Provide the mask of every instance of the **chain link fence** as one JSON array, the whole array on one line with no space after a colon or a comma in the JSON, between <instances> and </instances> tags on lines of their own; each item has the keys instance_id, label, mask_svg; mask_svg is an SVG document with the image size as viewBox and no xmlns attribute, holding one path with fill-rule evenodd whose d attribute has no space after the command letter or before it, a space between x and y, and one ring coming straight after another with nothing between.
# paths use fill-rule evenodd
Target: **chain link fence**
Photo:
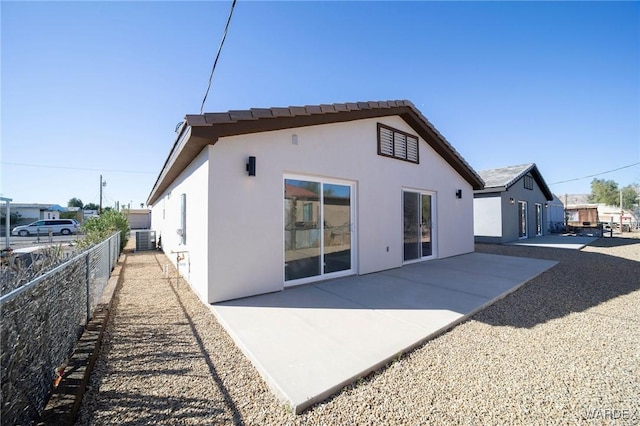
<instances>
[{"instance_id":1,"label":"chain link fence","mask_svg":"<svg viewBox=\"0 0 640 426\"><path fill-rule=\"evenodd\" d=\"M79 254L56 255L60 260L31 259L30 272L21 269L5 267L2 272L2 296L0 296L1 332L0 374L3 424L31 424L37 419L47 403L56 374L56 368L60 367L70 355L99 300L102 293L108 282L111 271L117 262L120 250L120 232ZM46 273L41 267L48 262L49 269ZM9 279L13 279L12 284L7 283ZM29 282L24 280L30 276Z\"/></svg>"}]
</instances>

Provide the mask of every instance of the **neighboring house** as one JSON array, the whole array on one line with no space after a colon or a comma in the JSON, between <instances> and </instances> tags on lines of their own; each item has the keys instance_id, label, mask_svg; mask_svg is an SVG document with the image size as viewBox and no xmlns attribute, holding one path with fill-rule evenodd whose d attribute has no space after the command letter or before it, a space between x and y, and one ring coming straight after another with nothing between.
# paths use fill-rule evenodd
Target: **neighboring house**
<instances>
[{"instance_id":1,"label":"neighboring house","mask_svg":"<svg viewBox=\"0 0 640 426\"><path fill-rule=\"evenodd\" d=\"M124 211L127 216L128 221L131 229L150 229L151 225L151 210L147 209L130 209Z\"/></svg>"},{"instance_id":2,"label":"neighboring house","mask_svg":"<svg viewBox=\"0 0 640 426\"><path fill-rule=\"evenodd\" d=\"M146 203L152 207L152 226L162 243L162 247L202 299L209 303L282 290L286 287L347 275L364 274L400 267L407 263L468 253L474 250L473 223L473 191L483 188L482 179L410 101L386 101L235 111L187 116Z\"/></svg>"},{"instance_id":3,"label":"neighboring house","mask_svg":"<svg viewBox=\"0 0 640 426\"><path fill-rule=\"evenodd\" d=\"M20 224L30 223L38 220L49 219L60 219L60 212L66 211L67 209L58 205L44 204L29 204L11 203L10 206L11 213L17 213L19 216L19 223L12 223L12 226Z\"/></svg>"},{"instance_id":4,"label":"neighboring house","mask_svg":"<svg viewBox=\"0 0 640 426\"><path fill-rule=\"evenodd\" d=\"M549 232L546 228L548 202L552 202L554 198L535 163L520 165L488 170L478 172L485 183L485 188L474 191L474 233L476 242L503 243L544 235Z\"/></svg>"}]
</instances>

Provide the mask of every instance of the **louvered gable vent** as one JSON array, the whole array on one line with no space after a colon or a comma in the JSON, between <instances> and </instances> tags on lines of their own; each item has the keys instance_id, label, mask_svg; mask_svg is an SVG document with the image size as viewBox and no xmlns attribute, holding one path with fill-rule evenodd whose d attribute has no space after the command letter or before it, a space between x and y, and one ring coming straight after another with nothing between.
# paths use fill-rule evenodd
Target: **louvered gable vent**
<instances>
[{"instance_id":1,"label":"louvered gable vent","mask_svg":"<svg viewBox=\"0 0 640 426\"><path fill-rule=\"evenodd\" d=\"M419 154L418 137L387 126L378 122L378 155L390 157L415 163L419 163Z\"/></svg>"},{"instance_id":2,"label":"louvered gable vent","mask_svg":"<svg viewBox=\"0 0 640 426\"><path fill-rule=\"evenodd\" d=\"M407 160L412 161L418 163L418 138L407 136Z\"/></svg>"},{"instance_id":3,"label":"louvered gable vent","mask_svg":"<svg viewBox=\"0 0 640 426\"><path fill-rule=\"evenodd\" d=\"M394 143L393 132L390 128L380 127L379 130L379 136L380 140L379 145L379 154L389 156L394 156Z\"/></svg>"}]
</instances>

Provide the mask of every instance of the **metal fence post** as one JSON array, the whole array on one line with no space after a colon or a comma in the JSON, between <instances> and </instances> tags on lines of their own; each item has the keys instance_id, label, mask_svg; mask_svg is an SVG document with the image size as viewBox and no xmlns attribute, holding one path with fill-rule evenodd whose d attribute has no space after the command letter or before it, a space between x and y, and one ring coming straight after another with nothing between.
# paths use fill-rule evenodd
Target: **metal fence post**
<instances>
[{"instance_id":1,"label":"metal fence post","mask_svg":"<svg viewBox=\"0 0 640 426\"><path fill-rule=\"evenodd\" d=\"M108 267L109 275L112 269L111 249L111 243L112 237L108 239Z\"/></svg>"},{"instance_id":2,"label":"metal fence post","mask_svg":"<svg viewBox=\"0 0 640 426\"><path fill-rule=\"evenodd\" d=\"M90 320L90 293L89 289L90 273L90 268L89 253L91 252L87 252L87 253L85 257L86 273L85 278L86 287L85 285L86 291L86 324L87 326Z\"/></svg>"}]
</instances>

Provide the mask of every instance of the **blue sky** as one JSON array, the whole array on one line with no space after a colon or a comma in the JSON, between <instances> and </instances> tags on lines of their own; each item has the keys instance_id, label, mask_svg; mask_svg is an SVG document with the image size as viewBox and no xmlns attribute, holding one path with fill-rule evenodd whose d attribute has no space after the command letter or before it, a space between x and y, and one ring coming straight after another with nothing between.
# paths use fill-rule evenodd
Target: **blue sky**
<instances>
[{"instance_id":1,"label":"blue sky","mask_svg":"<svg viewBox=\"0 0 640 426\"><path fill-rule=\"evenodd\" d=\"M251 2L238 0L205 107L205 112L264 107L400 99L410 99L476 170L535 162L555 194L589 193L591 178L555 184L640 162L640 2ZM232 2L0 2L1 23L1 123L0 194L17 202L66 204L71 197L98 204L100 173L106 182L104 204L144 204L175 139L174 129L186 114L199 113L211 69ZM640 164L597 177L616 180L621 186L640 182Z\"/></svg>"}]
</instances>

